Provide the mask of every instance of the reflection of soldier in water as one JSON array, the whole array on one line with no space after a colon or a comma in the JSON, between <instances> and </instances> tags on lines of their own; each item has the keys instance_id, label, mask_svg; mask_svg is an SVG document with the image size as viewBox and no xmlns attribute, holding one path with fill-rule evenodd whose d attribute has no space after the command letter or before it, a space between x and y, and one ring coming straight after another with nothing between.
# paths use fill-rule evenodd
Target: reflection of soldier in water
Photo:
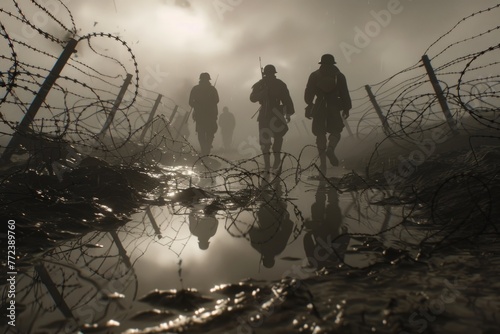
<instances>
[{"instance_id":1,"label":"reflection of soldier in water","mask_svg":"<svg viewBox=\"0 0 500 334\"><path fill-rule=\"evenodd\" d=\"M215 216L197 212L191 212L189 215L189 228L192 235L198 237L198 244L200 249L204 250L208 249L210 243L209 240L216 233L218 226L218 221Z\"/></svg>"},{"instance_id":2,"label":"reflection of soldier in water","mask_svg":"<svg viewBox=\"0 0 500 334\"><path fill-rule=\"evenodd\" d=\"M345 252L349 240L347 235L337 238L342 232L342 219L337 190L329 186L324 181L319 184L315 197L315 201L311 206L311 219L306 219L306 233L303 240L305 252L310 264L316 267L319 267L330 259L336 261L336 254L342 256Z\"/></svg>"},{"instance_id":3,"label":"reflection of soldier in water","mask_svg":"<svg viewBox=\"0 0 500 334\"><path fill-rule=\"evenodd\" d=\"M266 196L265 200L260 206L256 214L256 220L250 230L249 235L252 247L258 251L262 256L263 265L267 268L272 268L275 263L275 257L283 252L287 245L290 236L292 232L294 223L290 220L286 202L282 200L278 191L275 191L270 196Z\"/></svg>"}]
</instances>

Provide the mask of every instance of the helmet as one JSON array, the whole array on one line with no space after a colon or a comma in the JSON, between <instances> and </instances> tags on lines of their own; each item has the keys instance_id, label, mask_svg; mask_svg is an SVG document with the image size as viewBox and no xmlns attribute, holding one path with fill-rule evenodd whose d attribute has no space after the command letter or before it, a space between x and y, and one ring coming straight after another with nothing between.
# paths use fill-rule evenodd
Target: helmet
<instances>
[{"instance_id":1,"label":"helmet","mask_svg":"<svg viewBox=\"0 0 500 334\"><path fill-rule=\"evenodd\" d=\"M267 268L271 268L274 267L275 263L275 259L271 256L272 257L263 256L262 260L263 266Z\"/></svg>"},{"instance_id":2,"label":"helmet","mask_svg":"<svg viewBox=\"0 0 500 334\"><path fill-rule=\"evenodd\" d=\"M275 66L271 65L266 65L263 70L263 74L273 74L277 73Z\"/></svg>"},{"instance_id":3,"label":"helmet","mask_svg":"<svg viewBox=\"0 0 500 334\"><path fill-rule=\"evenodd\" d=\"M210 242L207 240L198 240L199 249L204 250L208 249Z\"/></svg>"},{"instance_id":4,"label":"helmet","mask_svg":"<svg viewBox=\"0 0 500 334\"><path fill-rule=\"evenodd\" d=\"M211 78L209 74L209 73L204 72L206 73L201 73L199 79L202 80L211 80Z\"/></svg>"},{"instance_id":5,"label":"helmet","mask_svg":"<svg viewBox=\"0 0 500 334\"><path fill-rule=\"evenodd\" d=\"M324 64L331 65L336 64L336 62L334 56L330 54L324 54L321 58L319 64Z\"/></svg>"}]
</instances>

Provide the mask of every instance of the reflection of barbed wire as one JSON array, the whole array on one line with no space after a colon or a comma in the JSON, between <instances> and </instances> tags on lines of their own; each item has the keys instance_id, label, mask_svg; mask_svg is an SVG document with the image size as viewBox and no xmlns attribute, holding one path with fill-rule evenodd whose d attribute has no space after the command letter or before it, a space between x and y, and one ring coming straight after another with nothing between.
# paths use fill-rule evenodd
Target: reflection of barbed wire
<instances>
[{"instance_id":1,"label":"reflection of barbed wire","mask_svg":"<svg viewBox=\"0 0 500 334\"><path fill-rule=\"evenodd\" d=\"M436 95L428 90L430 85L420 62L373 86L390 130L381 135L364 174L350 173L339 179L328 178L325 182L337 192L351 195L352 203L345 216L363 228L364 232L352 230L338 236L363 239L365 249L383 251L391 245L405 251L417 252L424 250L427 254L468 238L488 233L498 234L498 216L492 205L498 192L498 179L495 171L486 167L499 158L480 149L448 156L437 150L415 163L420 170L400 172L402 160L435 129L441 129L444 124ZM68 72L61 76L53 91L60 100L58 104L46 101L40 114L31 125L34 135L43 134L47 144L69 143L118 165L148 164L152 172L159 165L168 165L177 157L195 154L194 149L172 122L179 106L166 96L150 123L148 119L156 99L149 97L139 85L138 68L133 52L120 38L104 33L92 33L79 38L81 43L106 65L113 64L113 70L87 63L84 50L67 65ZM257 211L264 210L279 223L286 210L295 224L289 242L296 240L303 231L305 220L302 211L290 196L300 183L315 183L306 177L309 172L319 171L314 161L303 164L302 155L306 148L296 157L284 152L280 174L267 174L260 168L262 155L237 161L214 155L188 160L185 164L191 166L185 174L163 166L159 173L172 176L161 188L157 197L195 187L203 188L212 196L203 209L224 220L225 229L233 237L248 239L249 231L258 224ZM123 225L121 231L128 236L122 240L118 232L100 232L55 248L46 254L49 274L59 277L55 282L65 296L77 296L83 292L95 299L99 288L91 284L81 291L81 265L85 266L92 279L97 281L116 280L134 281L131 267L153 242L165 246L179 258L191 237L187 217L191 209L189 204L168 203L160 207L147 205L140 218ZM496 73L498 45L489 45L475 52L454 57L435 68L453 116L472 137L484 135L473 130L498 130L498 99L499 75L484 75ZM29 106L29 99L40 89L40 81L50 72L46 66L32 63L20 55L16 48L53 61L57 56L37 46L11 37L1 24L2 42L8 45L0 59L3 96L0 105L19 113L2 113L1 139L10 137ZM360 88L352 91L355 108L350 119L357 120L357 136L362 140L379 131L381 122L373 112L371 103ZM135 74L135 84L117 109L114 120L104 138L99 135L114 104L116 95L130 67ZM54 305L41 302L49 293L40 285L40 274L33 271L25 275L35 284L20 288L20 296L40 296L36 306L46 314L55 311ZM52 35L35 26L23 13L16 1L20 17L4 10L0 12L38 31L40 35L60 47L66 44L65 40ZM498 34L498 27L449 44L432 61L440 62L452 47ZM25 199L34 194L51 205L59 201L55 194L58 188L41 190L31 185L26 193L19 193ZM126 62L120 61L105 49L109 42L122 46L130 57ZM75 24L70 28L32 0L34 4L50 17L67 33L75 34ZM105 215L105 208L91 201L76 203ZM1 185L19 182L19 170L2 178ZM390 183L387 176L390 171L400 175L397 184ZM496 10L500 5L460 20L461 24L483 13ZM77 298L76 308L84 305L86 300ZM430 46L452 34L452 29ZM264 242L271 239L276 230L271 230ZM336 253L339 261L343 262L343 254ZM72 263L74 267L63 266L61 262ZM90 247L101 243L105 249ZM468 116L477 122L465 123ZM498 139L498 135L494 132L488 135ZM116 174L128 172L119 169Z\"/></svg>"},{"instance_id":2,"label":"reflection of barbed wire","mask_svg":"<svg viewBox=\"0 0 500 334\"><path fill-rule=\"evenodd\" d=\"M128 253L124 254L114 242L106 242L106 232L99 232L90 234L53 250L31 269L18 276L17 302L25 306L25 311L19 317L23 319L25 313L38 316L25 319L29 324L30 331L46 326L54 333L63 333L69 325L79 327L90 320L98 322L114 312L113 298L120 299L135 300L137 291L137 278L131 266L143 253L135 254L139 248L127 246ZM28 324L23 324L23 328L28 328ZM47 324L48 319L53 321Z\"/></svg>"}]
</instances>

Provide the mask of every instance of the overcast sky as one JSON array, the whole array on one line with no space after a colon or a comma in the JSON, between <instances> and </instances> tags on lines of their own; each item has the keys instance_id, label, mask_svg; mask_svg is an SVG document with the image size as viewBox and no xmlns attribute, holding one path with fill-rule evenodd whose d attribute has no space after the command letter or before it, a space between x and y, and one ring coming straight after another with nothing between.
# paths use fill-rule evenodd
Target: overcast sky
<instances>
[{"instance_id":1,"label":"overcast sky","mask_svg":"<svg viewBox=\"0 0 500 334\"><path fill-rule=\"evenodd\" d=\"M295 91L303 90L308 73L317 67L317 61L323 53L333 53L341 70L345 72L352 88L378 81L403 68L417 62L427 47L463 17L475 11L494 5L499 1L441 0L307 0L159 0L136 1L132 0L95 0L72 1L68 4L82 33L100 31L117 33L129 43L138 57L141 67L149 66L169 73L161 89L170 91L184 85L189 86L196 82L200 72L208 71L214 80L219 75L217 86L221 88L221 98L228 99L241 90L248 92L250 85L259 78L258 58L262 57L263 65L270 63L276 65L279 76Z\"/></svg>"},{"instance_id":2,"label":"overcast sky","mask_svg":"<svg viewBox=\"0 0 500 334\"><path fill-rule=\"evenodd\" d=\"M260 78L258 57L262 57L262 65L274 64L278 71L277 76L286 82L289 87L298 113L303 117L303 93L308 75L318 67L317 63L322 54L331 53L335 56L339 67L347 77L350 89L378 82L403 69L418 62L427 47L461 19L475 11L496 5L499 1L485 0L478 1L464 0L245 0L64 0L73 15L79 35L98 32L117 34L130 45L139 62L141 85L170 97L186 108L190 89L197 83L200 72L210 72L213 84L216 79L222 106L227 105L241 121L247 121L258 107L248 100L251 85ZM470 28L481 30L482 24L496 27L497 17L485 15L478 26ZM50 4L56 0L45 0Z\"/></svg>"}]
</instances>

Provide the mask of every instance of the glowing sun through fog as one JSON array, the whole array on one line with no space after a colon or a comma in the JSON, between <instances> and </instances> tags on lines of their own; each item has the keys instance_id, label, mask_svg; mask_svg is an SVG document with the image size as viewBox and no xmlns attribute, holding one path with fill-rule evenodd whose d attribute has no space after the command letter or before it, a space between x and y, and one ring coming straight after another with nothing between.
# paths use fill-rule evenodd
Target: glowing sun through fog
<instances>
[{"instance_id":1,"label":"glowing sun through fog","mask_svg":"<svg viewBox=\"0 0 500 334\"><path fill-rule=\"evenodd\" d=\"M227 46L227 40L222 36L217 34L210 21L203 13L194 11L170 6L161 6L155 9L148 18L144 20L142 28L144 31L144 35L152 35L168 48L177 52L186 52L204 55L214 54L225 50Z\"/></svg>"}]
</instances>

